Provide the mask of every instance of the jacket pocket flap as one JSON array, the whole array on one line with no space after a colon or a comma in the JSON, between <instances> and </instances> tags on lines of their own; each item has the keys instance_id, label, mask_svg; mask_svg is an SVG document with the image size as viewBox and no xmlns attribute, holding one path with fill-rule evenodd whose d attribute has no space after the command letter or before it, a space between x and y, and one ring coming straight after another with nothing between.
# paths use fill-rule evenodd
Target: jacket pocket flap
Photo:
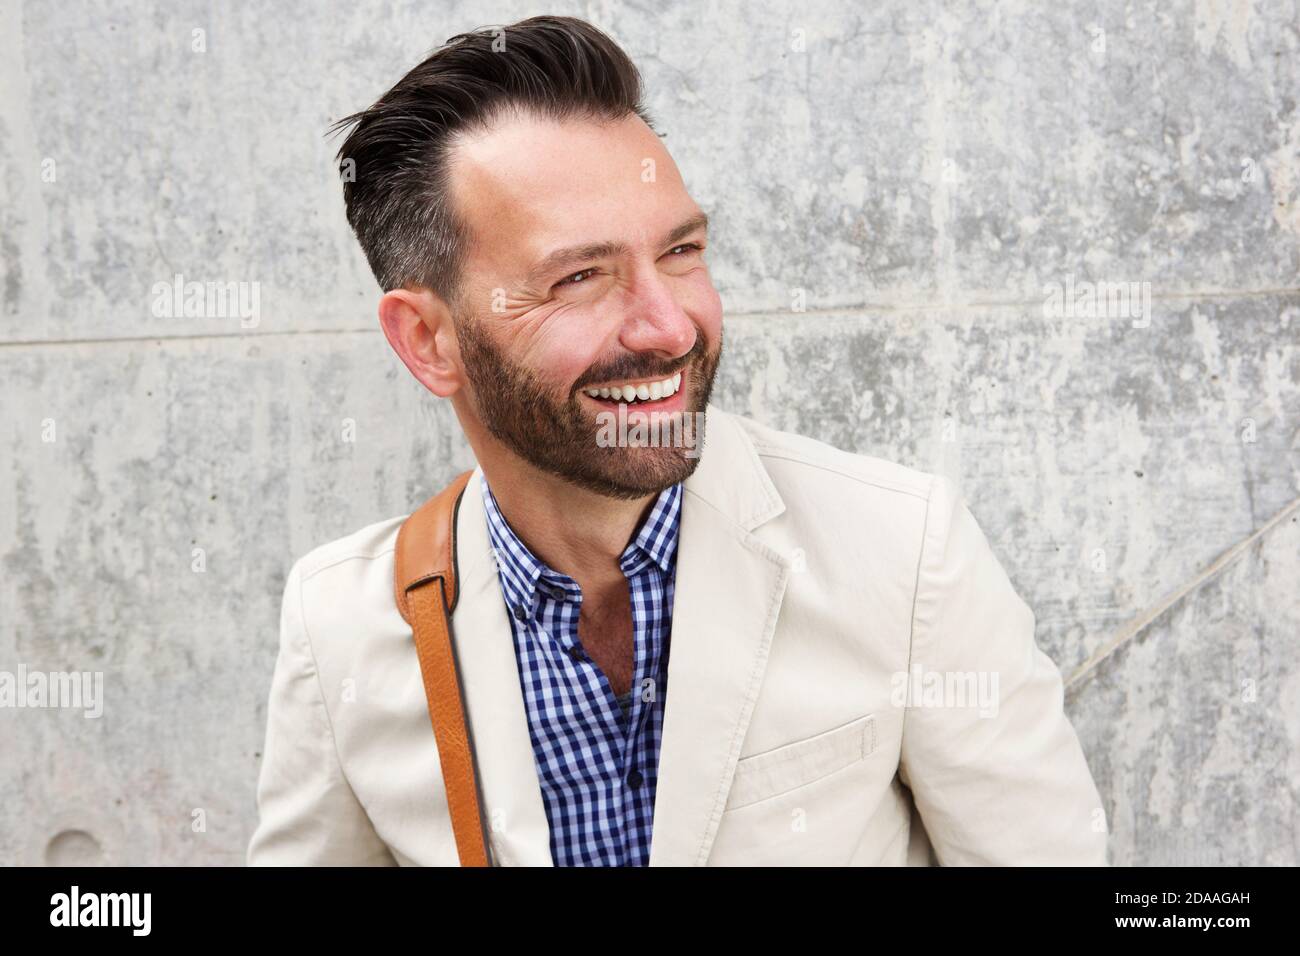
<instances>
[{"instance_id":1,"label":"jacket pocket flap","mask_svg":"<svg viewBox=\"0 0 1300 956\"><path fill-rule=\"evenodd\" d=\"M773 749L738 760L726 809L736 809L789 791L813 782L864 758L873 751L875 744L874 715L868 714L828 731Z\"/></svg>"}]
</instances>

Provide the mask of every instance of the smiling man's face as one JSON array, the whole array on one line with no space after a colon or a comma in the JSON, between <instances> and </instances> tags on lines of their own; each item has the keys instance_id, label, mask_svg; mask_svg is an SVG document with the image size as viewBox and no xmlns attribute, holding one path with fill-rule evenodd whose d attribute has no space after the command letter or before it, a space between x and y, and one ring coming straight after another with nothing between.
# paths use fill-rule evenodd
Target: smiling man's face
<instances>
[{"instance_id":1,"label":"smiling man's face","mask_svg":"<svg viewBox=\"0 0 1300 956\"><path fill-rule=\"evenodd\" d=\"M698 462L699 447L601 447L601 422L625 412L629 428L639 421L702 413L708 401L722 346L722 308L705 262L706 221L657 135L636 115L612 122L577 118L563 123L517 114L482 133L458 140L451 164L451 196L471 235L455 329L467 379L467 409L493 438L539 469L611 497L635 498L651 494L689 476Z\"/></svg>"}]
</instances>

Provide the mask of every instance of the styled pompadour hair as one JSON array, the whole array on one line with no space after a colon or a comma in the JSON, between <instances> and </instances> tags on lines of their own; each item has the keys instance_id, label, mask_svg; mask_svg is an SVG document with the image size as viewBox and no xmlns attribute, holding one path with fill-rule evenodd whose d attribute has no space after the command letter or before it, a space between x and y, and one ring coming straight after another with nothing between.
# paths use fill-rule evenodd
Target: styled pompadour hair
<instances>
[{"instance_id":1,"label":"styled pompadour hair","mask_svg":"<svg viewBox=\"0 0 1300 956\"><path fill-rule=\"evenodd\" d=\"M485 27L451 37L367 109L336 122L330 132L350 130L338 153L347 218L382 289L422 286L431 289L449 303L458 303L468 234L449 196L448 154L455 134L483 130L513 108L560 121L575 117L614 121L633 113L655 128L643 105L640 73L627 55L609 36L580 18L539 15L505 27Z\"/></svg>"}]
</instances>

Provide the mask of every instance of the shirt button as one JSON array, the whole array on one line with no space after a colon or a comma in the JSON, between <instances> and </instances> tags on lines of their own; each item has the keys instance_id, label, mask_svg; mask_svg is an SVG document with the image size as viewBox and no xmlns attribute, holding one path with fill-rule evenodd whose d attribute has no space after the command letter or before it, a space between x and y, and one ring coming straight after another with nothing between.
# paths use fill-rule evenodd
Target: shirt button
<instances>
[{"instance_id":1,"label":"shirt button","mask_svg":"<svg viewBox=\"0 0 1300 956\"><path fill-rule=\"evenodd\" d=\"M514 615L517 620L523 621L528 619L528 612L524 605L518 603L514 608Z\"/></svg>"},{"instance_id":2,"label":"shirt button","mask_svg":"<svg viewBox=\"0 0 1300 956\"><path fill-rule=\"evenodd\" d=\"M634 789L638 789L641 785L643 781L642 775L639 771L635 770L630 771L627 777L628 786Z\"/></svg>"},{"instance_id":3,"label":"shirt button","mask_svg":"<svg viewBox=\"0 0 1300 956\"><path fill-rule=\"evenodd\" d=\"M578 662L582 662L584 659L584 653L580 647L576 645L569 648L568 653L572 660Z\"/></svg>"}]
</instances>

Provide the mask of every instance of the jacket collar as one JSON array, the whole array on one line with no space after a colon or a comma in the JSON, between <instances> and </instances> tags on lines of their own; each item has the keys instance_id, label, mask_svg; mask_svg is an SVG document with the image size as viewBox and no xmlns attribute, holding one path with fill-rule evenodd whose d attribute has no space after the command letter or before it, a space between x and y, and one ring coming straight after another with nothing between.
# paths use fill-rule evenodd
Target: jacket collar
<instances>
[{"instance_id":1,"label":"jacket collar","mask_svg":"<svg viewBox=\"0 0 1300 956\"><path fill-rule=\"evenodd\" d=\"M740 419L710 404L707 408L703 450L697 469L684 483L686 492L713 508L747 532L782 513L785 507L753 444Z\"/></svg>"}]
</instances>

